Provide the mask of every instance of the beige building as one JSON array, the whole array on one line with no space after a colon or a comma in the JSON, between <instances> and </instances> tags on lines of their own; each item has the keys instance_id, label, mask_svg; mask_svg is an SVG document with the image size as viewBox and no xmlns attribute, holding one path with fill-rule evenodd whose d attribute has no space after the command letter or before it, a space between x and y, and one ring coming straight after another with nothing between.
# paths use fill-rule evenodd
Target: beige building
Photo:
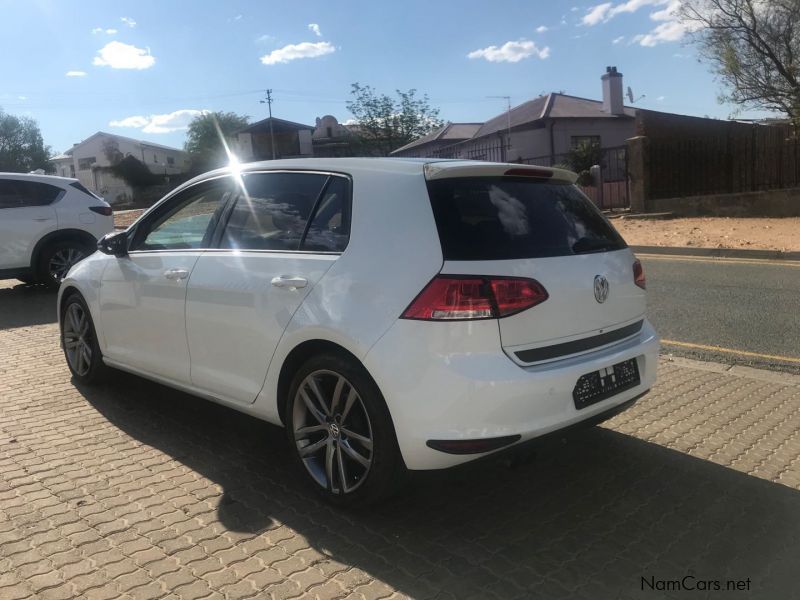
<instances>
[{"instance_id":1,"label":"beige building","mask_svg":"<svg viewBox=\"0 0 800 600\"><path fill-rule=\"evenodd\" d=\"M134 157L140 161L155 175L163 175L165 179L187 172L191 165L188 154L182 150L153 143L104 132L97 132L53 159L57 175L76 178L85 186L112 204L126 203L132 199L133 189L123 180L115 176L110 169L115 160L129 156Z\"/></svg>"}]
</instances>

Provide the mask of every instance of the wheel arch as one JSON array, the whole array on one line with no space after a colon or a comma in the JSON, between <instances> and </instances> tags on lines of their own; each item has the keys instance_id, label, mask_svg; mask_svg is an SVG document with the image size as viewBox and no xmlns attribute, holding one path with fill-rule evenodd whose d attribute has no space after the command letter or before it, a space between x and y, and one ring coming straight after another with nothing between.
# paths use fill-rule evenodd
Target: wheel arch
<instances>
[{"instance_id":1,"label":"wheel arch","mask_svg":"<svg viewBox=\"0 0 800 600\"><path fill-rule=\"evenodd\" d=\"M279 374L275 400L281 424L286 425L285 404L284 400L289 390L293 376L302 365L313 356L323 353L330 353L339 355L353 361L362 368L371 379L375 381L361 360L351 352L339 344L325 339L310 339L300 343L289 352L283 362Z\"/></svg>"},{"instance_id":2,"label":"wheel arch","mask_svg":"<svg viewBox=\"0 0 800 600\"><path fill-rule=\"evenodd\" d=\"M77 240L89 246L96 246L98 240L90 233L80 229L69 228L67 229L60 229L49 233L41 238L36 244L31 254L31 262L30 267L35 270L37 267L42 251L50 244L66 241L70 241Z\"/></svg>"}]
</instances>

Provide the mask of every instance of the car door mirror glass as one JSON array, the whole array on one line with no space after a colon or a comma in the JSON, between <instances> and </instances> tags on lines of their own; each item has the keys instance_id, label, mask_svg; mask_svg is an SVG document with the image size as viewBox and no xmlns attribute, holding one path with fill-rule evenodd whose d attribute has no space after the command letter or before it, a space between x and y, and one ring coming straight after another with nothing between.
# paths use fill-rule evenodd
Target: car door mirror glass
<instances>
[{"instance_id":1,"label":"car door mirror glass","mask_svg":"<svg viewBox=\"0 0 800 600\"><path fill-rule=\"evenodd\" d=\"M107 234L99 241L97 246L99 251L105 254L111 255L119 257L128 255L128 237L126 231L118 231Z\"/></svg>"}]
</instances>

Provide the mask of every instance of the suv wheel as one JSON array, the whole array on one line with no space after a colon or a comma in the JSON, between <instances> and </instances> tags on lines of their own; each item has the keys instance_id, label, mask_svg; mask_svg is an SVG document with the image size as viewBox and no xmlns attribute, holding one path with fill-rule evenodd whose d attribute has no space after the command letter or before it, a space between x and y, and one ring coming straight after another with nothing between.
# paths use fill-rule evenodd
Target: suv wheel
<instances>
[{"instance_id":1,"label":"suv wheel","mask_svg":"<svg viewBox=\"0 0 800 600\"><path fill-rule=\"evenodd\" d=\"M366 506L391 494L402 480L405 471L388 410L377 386L361 366L341 356L328 354L315 357L305 363L294 376L287 399L286 416L288 437L297 463L318 492L336 504L351 506Z\"/></svg>"},{"instance_id":2,"label":"suv wheel","mask_svg":"<svg viewBox=\"0 0 800 600\"><path fill-rule=\"evenodd\" d=\"M76 240L71 240L49 244L40 254L37 276L41 282L52 287L57 287L66 276L71 267L91 254L91 250L86 244Z\"/></svg>"},{"instance_id":3,"label":"suv wheel","mask_svg":"<svg viewBox=\"0 0 800 600\"><path fill-rule=\"evenodd\" d=\"M81 383L89 385L101 381L106 372L107 368L103 362L95 330L89 309L84 300L79 294L73 293L62 303L61 324L61 342L69 369L76 380Z\"/></svg>"}]
</instances>

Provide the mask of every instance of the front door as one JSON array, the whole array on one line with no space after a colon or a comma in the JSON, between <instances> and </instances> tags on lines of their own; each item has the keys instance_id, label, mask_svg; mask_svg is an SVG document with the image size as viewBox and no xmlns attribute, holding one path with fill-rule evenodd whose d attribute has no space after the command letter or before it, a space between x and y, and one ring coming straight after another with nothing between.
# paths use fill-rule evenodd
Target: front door
<instances>
[{"instance_id":1,"label":"front door","mask_svg":"<svg viewBox=\"0 0 800 600\"><path fill-rule=\"evenodd\" d=\"M243 174L244 193L239 196L220 238L217 249L207 251L199 258L189 281L186 318L193 385L219 398L242 403L252 403L263 386L268 366L279 341L296 310L344 249L349 237L349 179L317 173L272 173Z\"/></svg>"},{"instance_id":2,"label":"front door","mask_svg":"<svg viewBox=\"0 0 800 600\"><path fill-rule=\"evenodd\" d=\"M131 233L128 255L116 258L104 270L100 295L100 310L106 357L122 365L179 383L190 384L189 357L186 337L185 310L187 284L198 259L209 245L231 191L229 178L220 178L188 188L169 200L138 224Z\"/></svg>"}]
</instances>

